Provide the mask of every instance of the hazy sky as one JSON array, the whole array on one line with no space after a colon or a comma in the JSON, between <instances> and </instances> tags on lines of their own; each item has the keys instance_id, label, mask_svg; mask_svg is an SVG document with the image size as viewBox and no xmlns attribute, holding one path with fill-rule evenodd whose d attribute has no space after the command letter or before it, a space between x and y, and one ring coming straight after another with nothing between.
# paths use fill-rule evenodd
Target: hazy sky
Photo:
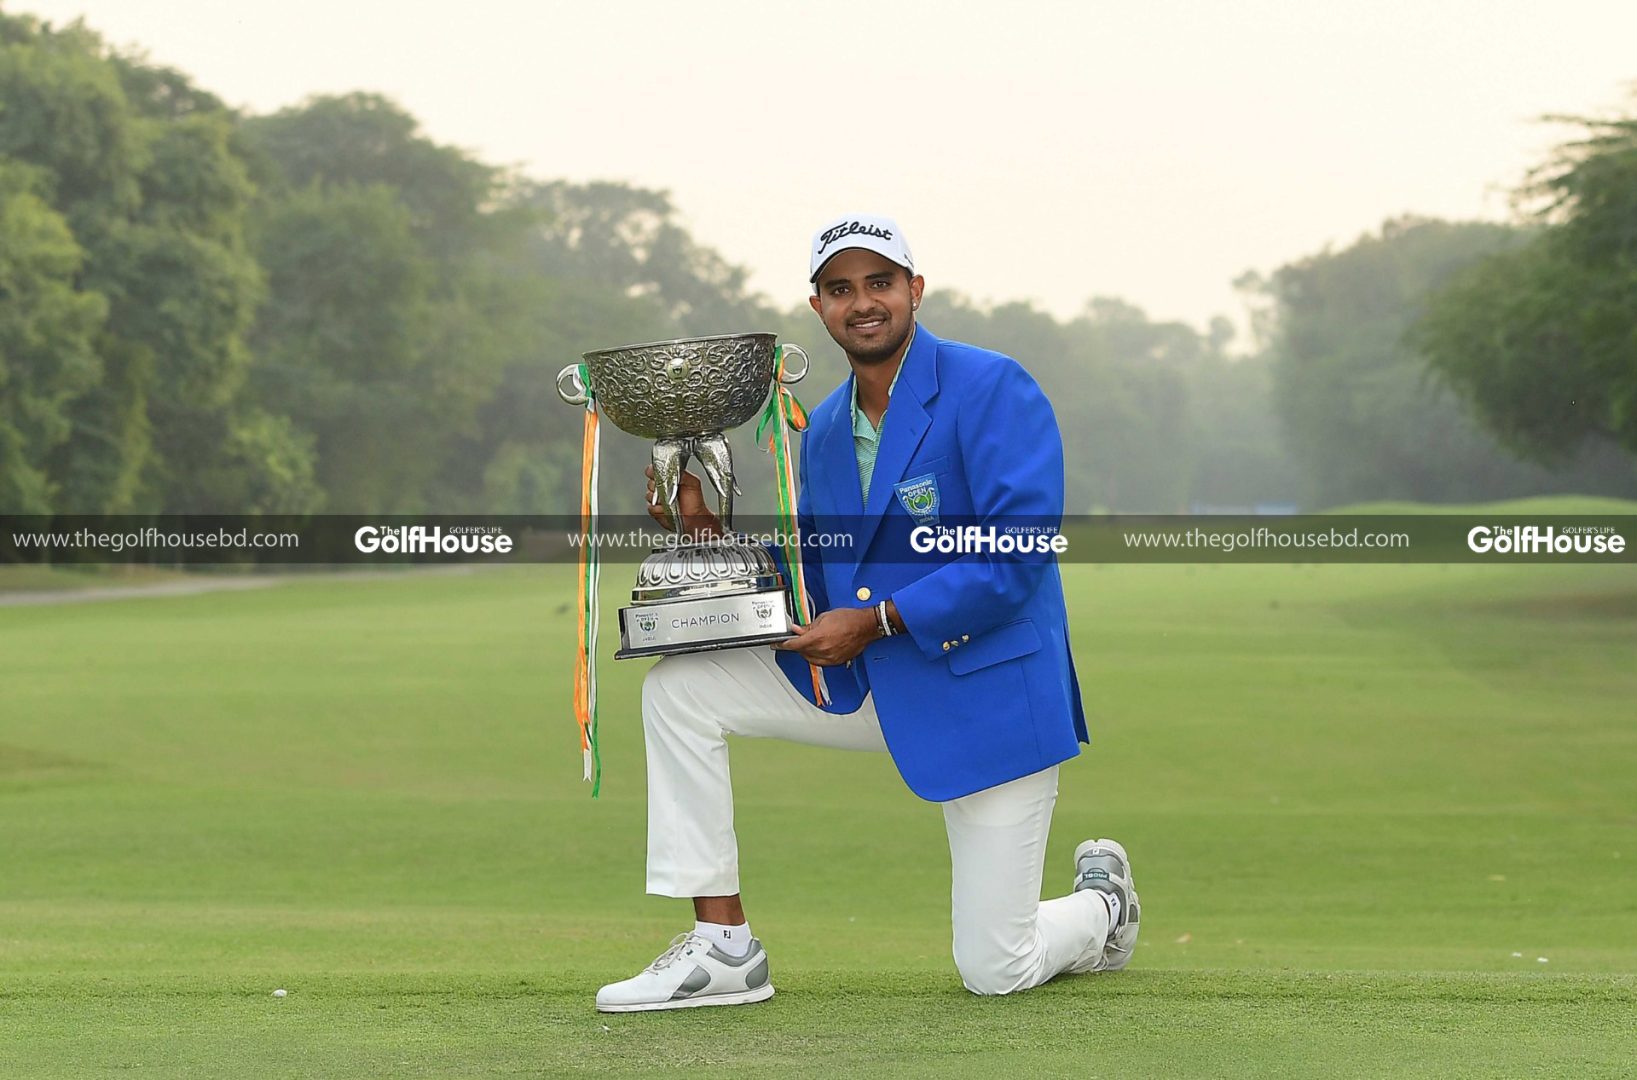
<instances>
[{"instance_id":1,"label":"hazy sky","mask_svg":"<svg viewBox=\"0 0 1637 1080\"><path fill-rule=\"evenodd\" d=\"M1637 74L1637 3L1609 0L1395 2L994 3L572 2L353 0L0 0L8 10L64 21L81 14L115 44L136 44L236 105L267 112L314 93L374 89L403 103L433 137L544 178L613 178L669 190L694 234L752 272L752 284L784 307L806 295L806 242L822 219L857 208L899 218L931 288L954 286L981 300L1031 299L1066 317L1093 295L1119 295L1158 315L1202 324L1214 313L1241 314L1230 279L1353 239L1403 211L1460 218L1509 216L1506 191L1565 131L1533 122L1539 114L1605 112L1622 105Z\"/></svg>"}]
</instances>

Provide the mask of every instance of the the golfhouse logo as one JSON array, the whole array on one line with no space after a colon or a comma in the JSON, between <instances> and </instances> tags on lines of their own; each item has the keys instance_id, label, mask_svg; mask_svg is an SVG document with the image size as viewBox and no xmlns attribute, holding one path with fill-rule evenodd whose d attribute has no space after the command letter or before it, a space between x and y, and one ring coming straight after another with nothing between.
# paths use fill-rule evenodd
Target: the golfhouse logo
<instances>
[{"instance_id":1,"label":"the golfhouse logo","mask_svg":"<svg viewBox=\"0 0 1637 1080\"><path fill-rule=\"evenodd\" d=\"M954 527L918 525L909 534L911 549L919 554L937 553L942 554L1000 553L1007 554L1063 554L1068 548L1068 538L1061 533L1037 528L1002 531L991 525Z\"/></svg>"},{"instance_id":2,"label":"the golfhouse logo","mask_svg":"<svg viewBox=\"0 0 1637 1080\"><path fill-rule=\"evenodd\" d=\"M756 600L752 602L752 607L755 618L759 621L764 622L771 620L773 615L773 605L771 601L763 600Z\"/></svg>"},{"instance_id":3,"label":"the golfhouse logo","mask_svg":"<svg viewBox=\"0 0 1637 1080\"><path fill-rule=\"evenodd\" d=\"M634 617L634 622L638 630L645 635L653 635L657 629L659 620L657 615L650 613L637 613Z\"/></svg>"},{"instance_id":4,"label":"the golfhouse logo","mask_svg":"<svg viewBox=\"0 0 1637 1080\"><path fill-rule=\"evenodd\" d=\"M510 536L491 526L454 526L446 532L442 527L408 526L385 527L366 525L354 532L354 543L358 551L367 554L421 555L506 554L513 550L513 541Z\"/></svg>"},{"instance_id":5,"label":"the golfhouse logo","mask_svg":"<svg viewBox=\"0 0 1637 1080\"><path fill-rule=\"evenodd\" d=\"M1470 550L1479 554L1594 554L1620 554L1626 550L1626 538L1609 525L1569 525L1565 526L1513 525L1498 526L1478 525L1467 533L1467 543Z\"/></svg>"}]
</instances>

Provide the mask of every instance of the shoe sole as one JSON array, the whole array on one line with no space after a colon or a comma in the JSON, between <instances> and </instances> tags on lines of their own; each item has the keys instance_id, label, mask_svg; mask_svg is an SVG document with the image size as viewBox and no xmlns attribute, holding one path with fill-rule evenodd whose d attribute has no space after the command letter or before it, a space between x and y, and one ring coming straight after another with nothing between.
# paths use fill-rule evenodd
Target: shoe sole
<instances>
[{"instance_id":1,"label":"shoe sole","mask_svg":"<svg viewBox=\"0 0 1637 1080\"><path fill-rule=\"evenodd\" d=\"M770 983L754 989L728 994L708 995L657 1002L609 1005L597 1004L597 1011L611 1013L622 1012L660 1011L687 1008L748 1004L766 1000L774 996L774 986Z\"/></svg>"}]
</instances>

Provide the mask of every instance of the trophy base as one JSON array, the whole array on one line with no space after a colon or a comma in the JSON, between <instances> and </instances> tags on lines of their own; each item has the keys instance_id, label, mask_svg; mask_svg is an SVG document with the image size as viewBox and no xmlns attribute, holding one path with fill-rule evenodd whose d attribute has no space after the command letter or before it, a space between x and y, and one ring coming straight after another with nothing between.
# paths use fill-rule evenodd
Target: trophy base
<instances>
[{"instance_id":1,"label":"trophy base","mask_svg":"<svg viewBox=\"0 0 1637 1080\"><path fill-rule=\"evenodd\" d=\"M789 639L793 622L788 591L780 587L724 595L658 601L619 609L621 648L615 652L615 659L678 654L760 645Z\"/></svg>"}]
</instances>

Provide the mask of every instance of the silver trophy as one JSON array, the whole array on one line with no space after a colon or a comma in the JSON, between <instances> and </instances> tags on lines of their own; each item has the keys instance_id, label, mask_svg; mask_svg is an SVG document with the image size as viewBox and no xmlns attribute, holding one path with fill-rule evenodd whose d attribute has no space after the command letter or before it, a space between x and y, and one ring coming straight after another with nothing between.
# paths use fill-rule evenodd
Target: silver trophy
<instances>
[{"instance_id":1,"label":"silver trophy","mask_svg":"<svg viewBox=\"0 0 1637 1080\"><path fill-rule=\"evenodd\" d=\"M793 606L787 583L766 549L732 532L733 498L737 494L731 450L723 430L746 423L764 407L777 371L777 337L766 333L691 338L626 346L582 354L591 383L590 394L579 378L579 365L568 365L557 376L558 393L569 404L584 406L592 394L599 412L622 431L653 440L654 504L663 506L668 526L678 529L680 479L690 457L697 459L716 493L723 538L698 542L679 537L652 552L640 566L631 606L619 610L621 644L615 659L747 646L782 640L791 636ZM800 370L784 370L782 382L792 385L805 376L809 359L799 347L785 344L783 353L801 357Z\"/></svg>"}]
</instances>

